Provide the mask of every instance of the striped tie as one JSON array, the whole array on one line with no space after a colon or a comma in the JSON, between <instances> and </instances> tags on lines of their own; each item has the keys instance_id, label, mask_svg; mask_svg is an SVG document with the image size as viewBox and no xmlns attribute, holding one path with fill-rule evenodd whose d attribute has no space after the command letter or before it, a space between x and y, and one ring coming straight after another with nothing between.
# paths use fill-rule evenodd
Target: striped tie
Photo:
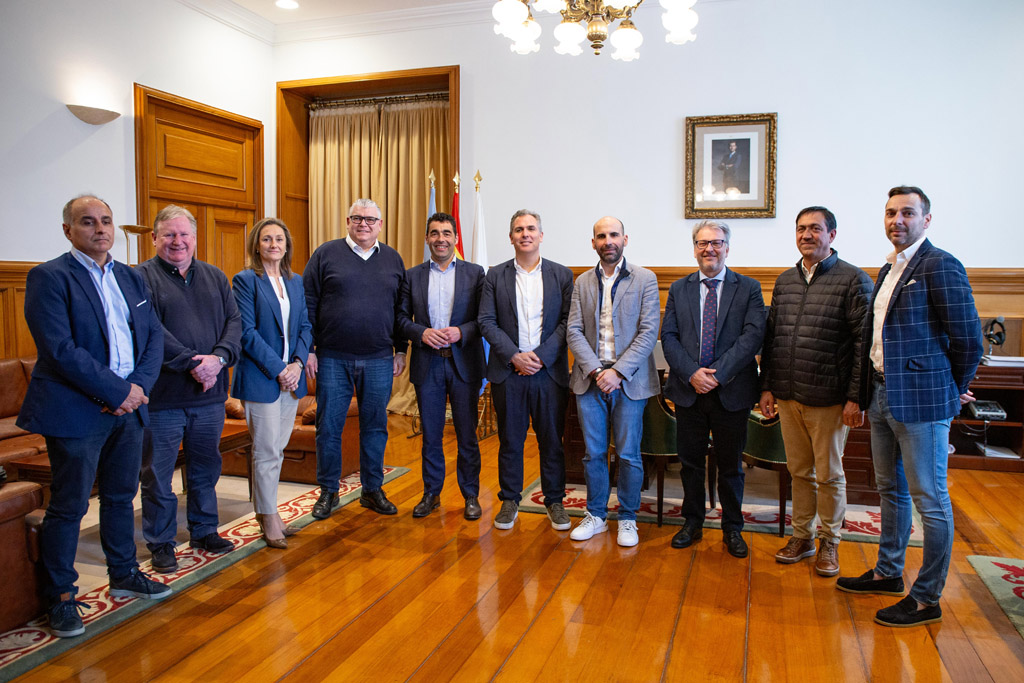
<instances>
[{"instance_id":1,"label":"striped tie","mask_svg":"<svg viewBox=\"0 0 1024 683\"><path fill-rule=\"evenodd\" d=\"M701 342L699 363L700 367L710 367L715 358L715 342L717 319L717 295L716 291L718 280L706 279L702 281L708 288L703 308L701 334Z\"/></svg>"}]
</instances>

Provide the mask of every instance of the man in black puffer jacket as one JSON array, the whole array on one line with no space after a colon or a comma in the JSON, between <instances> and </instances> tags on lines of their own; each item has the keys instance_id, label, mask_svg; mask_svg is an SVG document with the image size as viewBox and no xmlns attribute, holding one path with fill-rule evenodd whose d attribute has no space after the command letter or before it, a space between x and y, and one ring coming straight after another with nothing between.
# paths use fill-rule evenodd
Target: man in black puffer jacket
<instances>
[{"instance_id":1,"label":"man in black puffer jacket","mask_svg":"<svg viewBox=\"0 0 1024 683\"><path fill-rule=\"evenodd\" d=\"M796 218L796 240L803 259L779 276L774 287L761 360L761 389L760 408L765 417L775 417L777 404L789 470L793 479L793 537L776 555L777 562L788 564L815 555L815 516L820 517L822 529L815 567L821 576L835 576L839 571L837 548L847 505L842 457L849 427L861 426L864 415L858 405L861 329L873 283L862 270L840 259L831 245L837 234L836 218L826 207L814 206L803 209Z\"/></svg>"}]
</instances>

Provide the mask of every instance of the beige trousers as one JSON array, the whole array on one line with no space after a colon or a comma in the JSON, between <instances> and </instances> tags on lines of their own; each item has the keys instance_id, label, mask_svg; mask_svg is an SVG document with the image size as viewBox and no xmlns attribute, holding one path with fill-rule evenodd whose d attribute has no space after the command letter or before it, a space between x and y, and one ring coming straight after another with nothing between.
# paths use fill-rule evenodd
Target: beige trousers
<instances>
[{"instance_id":1,"label":"beige trousers","mask_svg":"<svg viewBox=\"0 0 1024 683\"><path fill-rule=\"evenodd\" d=\"M789 471L792 477L793 512L792 517L793 535L798 538L811 539L815 537L815 516L820 518L823 536L839 541L846 510L846 482L841 459L849 429L842 422L843 405L820 407L807 406L795 401L778 400L777 403Z\"/></svg>"},{"instance_id":2,"label":"beige trousers","mask_svg":"<svg viewBox=\"0 0 1024 683\"><path fill-rule=\"evenodd\" d=\"M299 400L290 392L282 391L277 400L272 403L260 403L249 401L242 401L248 429L252 437L253 497L254 507L256 514L275 514L277 510L277 492L283 458L283 451L291 437Z\"/></svg>"}]
</instances>

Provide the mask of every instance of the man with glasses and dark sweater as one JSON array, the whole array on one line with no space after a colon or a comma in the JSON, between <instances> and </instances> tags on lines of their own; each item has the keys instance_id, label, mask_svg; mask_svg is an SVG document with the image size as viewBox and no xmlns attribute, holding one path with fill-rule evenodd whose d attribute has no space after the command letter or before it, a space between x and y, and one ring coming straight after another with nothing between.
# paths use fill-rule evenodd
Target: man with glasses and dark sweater
<instances>
[{"instance_id":1,"label":"man with glasses and dark sweater","mask_svg":"<svg viewBox=\"0 0 1024 683\"><path fill-rule=\"evenodd\" d=\"M338 505L341 468L341 437L349 404L354 393L359 406L361 505L381 514L394 515L398 511L383 492L383 460L387 439L387 406L391 396L393 377L400 375L405 365L406 341L396 331L396 317L401 286L405 278L405 265L399 253L376 240L383 226L380 208L370 199L356 199L347 214L348 237L329 241L316 248L303 273L309 319L313 326L314 346L306 365L307 375L316 378L317 411L316 416L317 477L321 492L311 514L318 519L326 519Z\"/></svg>"}]
</instances>

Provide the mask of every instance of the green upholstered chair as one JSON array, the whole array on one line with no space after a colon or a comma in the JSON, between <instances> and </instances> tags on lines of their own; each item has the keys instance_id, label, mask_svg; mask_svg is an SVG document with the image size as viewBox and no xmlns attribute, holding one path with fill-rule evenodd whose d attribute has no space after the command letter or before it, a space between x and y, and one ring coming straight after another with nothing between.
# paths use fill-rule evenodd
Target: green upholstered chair
<instances>
[{"instance_id":1,"label":"green upholstered chair","mask_svg":"<svg viewBox=\"0 0 1024 683\"><path fill-rule=\"evenodd\" d=\"M766 418L756 411L751 411L747 425L747 442L743 454L743 461L749 465L773 470L779 473L779 536L785 536L786 502L791 484L791 479L787 466L785 450L782 437L779 417Z\"/></svg>"},{"instance_id":2,"label":"green upholstered chair","mask_svg":"<svg viewBox=\"0 0 1024 683\"><path fill-rule=\"evenodd\" d=\"M664 481L668 461L677 459L676 421L674 408L668 403L662 394L648 399L643 417L643 434L641 444L641 453L645 462L645 470L653 468L656 473L657 499L657 523L660 527L663 521ZM707 466L708 486L708 493L712 509L716 506L715 493L716 470L713 458L709 457Z\"/></svg>"}]
</instances>

